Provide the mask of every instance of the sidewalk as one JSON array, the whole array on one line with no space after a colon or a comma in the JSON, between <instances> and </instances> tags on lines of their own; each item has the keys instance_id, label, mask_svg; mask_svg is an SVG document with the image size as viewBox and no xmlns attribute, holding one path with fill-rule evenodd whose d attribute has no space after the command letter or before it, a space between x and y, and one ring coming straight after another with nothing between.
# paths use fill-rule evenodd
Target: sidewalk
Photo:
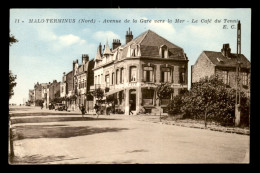
<instances>
[{"instance_id":1,"label":"sidewalk","mask_svg":"<svg viewBox=\"0 0 260 173\"><path fill-rule=\"evenodd\" d=\"M244 135L250 135L250 129L245 128L233 127L226 127L218 125L212 123L208 123L207 128L205 128L204 122L201 122L193 120L185 120L187 119L181 120L166 120L162 119L160 123L160 119L159 115L148 115L144 114L138 115L128 115L118 114L114 114L109 116L116 118L126 118L130 120L144 121L147 122L158 123L168 125L172 125L184 127L195 128L203 129L208 130L217 131L227 133L234 133Z\"/></svg>"}]
</instances>

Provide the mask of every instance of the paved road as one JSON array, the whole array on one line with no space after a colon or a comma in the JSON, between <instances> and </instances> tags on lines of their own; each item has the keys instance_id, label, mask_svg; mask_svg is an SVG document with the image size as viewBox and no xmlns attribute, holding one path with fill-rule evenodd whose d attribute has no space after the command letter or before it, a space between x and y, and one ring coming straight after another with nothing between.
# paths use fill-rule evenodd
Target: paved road
<instances>
[{"instance_id":1,"label":"paved road","mask_svg":"<svg viewBox=\"0 0 260 173\"><path fill-rule=\"evenodd\" d=\"M249 136L211 131L202 129L198 129L168 125L143 121L139 121L133 117L121 115L113 116L101 116L97 119L89 114L83 121L79 113L68 113L58 115L53 111L30 110L31 112L27 110L27 114L16 114L12 119L14 124L13 127L15 133L14 150L16 156L22 163L53 164L96 164L103 163L107 164L138 163L249 163ZM12 113L23 113L23 111L13 110Z\"/></svg>"}]
</instances>

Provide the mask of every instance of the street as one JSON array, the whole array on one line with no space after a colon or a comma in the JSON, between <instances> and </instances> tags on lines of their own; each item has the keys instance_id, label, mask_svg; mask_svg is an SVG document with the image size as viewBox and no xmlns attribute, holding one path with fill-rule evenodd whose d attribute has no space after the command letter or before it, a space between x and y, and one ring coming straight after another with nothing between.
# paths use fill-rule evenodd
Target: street
<instances>
[{"instance_id":1,"label":"street","mask_svg":"<svg viewBox=\"0 0 260 173\"><path fill-rule=\"evenodd\" d=\"M14 108L10 107L12 126L14 137L14 144L15 164L137 164L151 164L164 163L168 164L181 163L249 163L249 140L250 136L212 131L203 129L197 129L144 121L139 121L137 116L115 115L101 115L97 118L92 115L85 115L84 120L79 112L70 112L49 110L31 107L20 107L18 106Z\"/></svg>"}]
</instances>

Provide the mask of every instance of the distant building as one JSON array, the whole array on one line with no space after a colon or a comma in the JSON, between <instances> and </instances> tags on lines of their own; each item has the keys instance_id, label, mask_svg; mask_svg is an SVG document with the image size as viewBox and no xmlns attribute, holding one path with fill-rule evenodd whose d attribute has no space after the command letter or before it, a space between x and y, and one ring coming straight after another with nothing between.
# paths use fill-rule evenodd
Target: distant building
<instances>
[{"instance_id":1,"label":"distant building","mask_svg":"<svg viewBox=\"0 0 260 173\"><path fill-rule=\"evenodd\" d=\"M158 114L161 108L166 114L166 107L171 97L179 94L182 89L187 89L188 69L188 59L183 49L180 47L172 43L150 30L143 33L134 39L132 33L129 29L126 34L126 44L122 46L119 40L113 40L112 46L112 50L109 48L108 41L102 50L101 43L97 49L97 53L95 58L94 77L94 85L90 88L93 90L100 88L106 91L103 100L107 96L112 95L115 99L115 108L117 112L124 112L124 114L129 115L130 108L134 114L144 111L147 113ZM174 94L165 99L164 98L160 104L156 94L156 87L161 83L169 82L174 90ZM95 97L93 102L96 102Z\"/></svg>"},{"instance_id":2,"label":"distant building","mask_svg":"<svg viewBox=\"0 0 260 173\"><path fill-rule=\"evenodd\" d=\"M34 91L36 90L30 89L29 92L29 96L28 101L30 105L34 105L35 103L35 95Z\"/></svg>"},{"instance_id":3,"label":"distant building","mask_svg":"<svg viewBox=\"0 0 260 173\"><path fill-rule=\"evenodd\" d=\"M242 63L241 66L240 74L241 78L241 85L242 85L241 89L245 92L247 96L250 96L250 79L251 71L250 73L251 65L251 64L247 58L242 54L238 54L238 57L236 53L231 53L231 48L230 50L229 44L223 44L223 47L220 52L208 51L203 51L198 58L194 65L191 66L191 86L193 82L197 82L202 78L207 77L205 76L217 75L222 78L224 83L228 86L232 88L236 88L236 71L237 63L238 61Z\"/></svg>"},{"instance_id":4,"label":"distant building","mask_svg":"<svg viewBox=\"0 0 260 173\"><path fill-rule=\"evenodd\" d=\"M43 100L44 102L44 106L47 105L47 95L49 84L47 83L41 83L37 82L34 86L34 98L35 106L41 106L39 105L38 105L37 100Z\"/></svg>"},{"instance_id":5,"label":"distant building","mask_svg":"<svg viewBox=\"0 0 260 173\"><path fill-rule=\"evenodd\" d=\"M57 82L57 80L53 80L53 82L49 84L49 101L52 102L55 100L53 99L60 97L60 82Z\"/></svg>"}]
</instances>

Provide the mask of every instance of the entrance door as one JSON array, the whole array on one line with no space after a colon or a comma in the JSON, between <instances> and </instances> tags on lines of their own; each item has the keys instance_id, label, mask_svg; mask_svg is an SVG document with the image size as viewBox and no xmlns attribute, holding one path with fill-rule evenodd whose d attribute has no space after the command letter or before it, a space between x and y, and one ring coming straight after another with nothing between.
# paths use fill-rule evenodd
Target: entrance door
<instances>
[{"instance_id":1,"label":"entrance door","mask_svg":"<svg viewBox=\"0 0 260 173\"><path fill-rule=\"evenodd\" d=\"M136 110L136 90L134 89L132 89L128 92L130 92L129 103L131 104L131 108L130 109L134 111Z\"/></svg>"}]
</instances>

